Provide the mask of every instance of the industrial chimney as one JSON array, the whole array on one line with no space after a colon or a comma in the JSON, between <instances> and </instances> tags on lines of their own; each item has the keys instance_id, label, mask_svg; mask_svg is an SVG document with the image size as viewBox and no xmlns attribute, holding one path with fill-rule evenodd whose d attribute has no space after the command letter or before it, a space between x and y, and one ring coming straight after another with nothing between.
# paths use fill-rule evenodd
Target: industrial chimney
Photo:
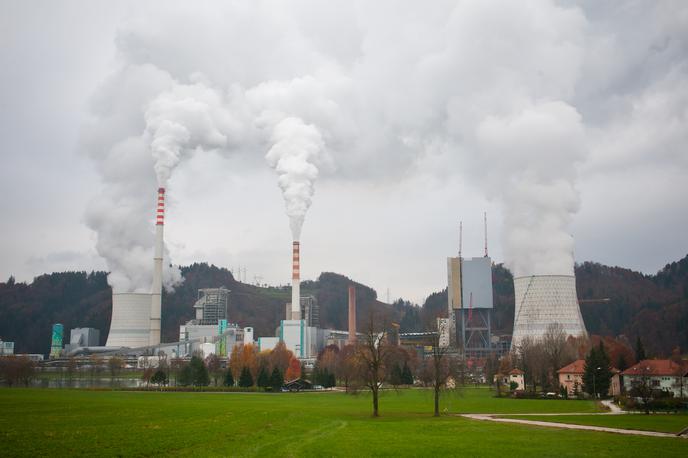
<instances>
[{"instance_id":1,"label":"industrial chimney","mask_svg":"<svg viewBox=\"0 0 688 458\"><path fill-rule=\"evenodd\" d=\"M299 241L293 241L292 276L292 289L291 312L291 317L286 317L293 320L297 320L301 319L300 292L300 245Z\"/></svg>"},{"instance_id":2,"label":"industrial chimney","mask_svg":"<svg viewBox=\"0 0 688 458\"><path fill-rule=\"evenodd\" d=\"M351 344L355 344L356 340L356 293L355 286L351 285L348 288L348 311L348 332L349 330L348 343Z\"/></svg>"},{"instance_id":3,"label":"industrial chimney","mask_svg":"<svg viewBox=\"0 0 688 458\"><path fill-rule=\"evenodd\" d=\"M165 189L161 187L158 191L155 238L153 280L151 294L150 324L149 345L160 345L161 321L161 304L162 282L163 255L164 243L163 237L164 219L164 205Z\"/></svg>"}]
</instances>

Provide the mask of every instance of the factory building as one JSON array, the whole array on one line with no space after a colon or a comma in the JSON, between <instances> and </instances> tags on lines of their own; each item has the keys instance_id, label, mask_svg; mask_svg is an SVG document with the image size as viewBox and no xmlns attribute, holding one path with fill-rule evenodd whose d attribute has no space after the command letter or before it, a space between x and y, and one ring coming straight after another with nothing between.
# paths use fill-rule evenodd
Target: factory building
<instances>
[{"instance_id":1,"label":"factory building","mask_svg":"<svg viewBox=\"0 0 688 458\"><path fill-rule=\"evenodd\" d=\"M438 327L442 346L456 347L466 356L485 357L494 350L492 344L491 313L493 308L492 261L488 255L487 242L487 217L485 214L485 236L484 257L463 258L461 250L462 238L462 224L459 230L459 250L458 257L447 257L448 299L448 319L444 320L438 320Z\"/></svg>"},{"instance_id":2,"label":"factory building","mask_svg":"<svg viewBox=\"0 0 688 458\"><path fill-rule=\"evenodd\" d=\"M223 286L219 288L207 288L198 290L198 299L194 305L195 315L195 321L199 324L216 324L221 320L227 320L227 311L229 299L229 290Z\"/></svg>"},{"instance_id":3,"label":"factory building","mask_svg":"<svg viewBox=\"0 0 688 458\"><path fill-rule=\"evenodd\" d=\"M79 348L88 347L95 347L99 345L100 337L100 330L93 328L74 328L70 330L70 339L69 343L65 345L64 349L65 353L68 353Z\"/></svg>"},{"instance_id":4,"label":"factory building","mask_svg":"<svg viewBox=\"0 0 688 458\"><path fill-rule=\"evenodd\" d=\"M9 342L0 340L0 356L6 356L13 355L14 353L14 342Z\"/></svg>"}]
</instances>

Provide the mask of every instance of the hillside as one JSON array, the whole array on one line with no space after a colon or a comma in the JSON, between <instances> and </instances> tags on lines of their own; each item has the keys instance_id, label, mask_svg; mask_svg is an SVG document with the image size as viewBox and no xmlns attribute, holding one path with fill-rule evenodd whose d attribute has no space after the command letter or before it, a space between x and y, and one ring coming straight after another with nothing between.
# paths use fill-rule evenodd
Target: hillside
<instances>
[{"instance_id":1,"label":"hillside","mask_svg":"<svg viewBox=\"0 0 688 458\"><path fill-rule=\"evenodd\" d=\"M632 342L639 334L650 354L667 355L677 346L688 350L688 256L667 266L655 275L646 275L627 269L588 262L576 266L578 299L611 298L607 303L585 303L580 306L589 333L603 335L626 335ZM101 344L105 344L111 313L111 292L104 272L64 272L41 275L29 284L16 282L12 279L0 284L0 338L16 342L16 352L45 353L49 352L51 324L57 322L63 323L66 330L76 327L94 327L101 330ZM230 289L229 319L243 326L253 326L257 336L272 335L284 312L284 305L290 298L290 287L274 287L264 288L237 282L229 270L204 263L181 267L185 281L173 292L163 294L163 340L172 342L178 338L178 326L191 318L198 288L225 286ZM431 294L421 308L401 299L390 305L378 301L376 291L362 284L355 283L357 289L358 327L364 326L371 310L382 311L399 324L402 332L419 331L429 328L435 317L446 315L446 290ZM323 327L347 330L347 288L353 281L337 273L323 272L316 281L303 281L302 292L315 295L321 308L320 317ZM494 303L493 326L497 333L510 333L513 326L514 303L512 275L501 263L493 266Z\"/></svg>"}]
</instances>

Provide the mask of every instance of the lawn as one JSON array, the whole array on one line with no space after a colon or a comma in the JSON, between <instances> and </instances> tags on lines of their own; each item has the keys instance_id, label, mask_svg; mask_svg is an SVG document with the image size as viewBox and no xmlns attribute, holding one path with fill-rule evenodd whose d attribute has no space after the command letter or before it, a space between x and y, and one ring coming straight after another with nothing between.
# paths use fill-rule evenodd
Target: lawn
<instances>
[{"instance_id":1,"label":"lawn","mask_svg":"<svg viewBox=\"0 0 688 458\"><path fill-rule=\"evenodd\" d=\"M456 456L626 456L631 449L636 454L654 455L661 448L663 457L684 456L688 453L688 441L683 439L634 437L593 432L573 431L476 421L450 415L432 418L432 395L423 389L384 393L380 403L382 417L375 419L370 416L370 397L366 394L353 396L337 393L262 394L258 393L178 393L21 389L0 389L0 456L141 456L145 455L246 456ZM494 399L486 389L465 389L461 396L445 396L442 408L448 412L534 412L545 408L547 412L592 411L596 408L591 402Z\"/></svg>"},{"instance_id":2,"label":"lawn","mask_svg":"<svg viewBox=\"0 0 688 458\"><path fill-rule=\"evenodd\" d=\"M508 418L520 418L528 420L547 421L561 423L600 426L614 428L630 429L652 431L675 433L679 432L688 426L688 415L684 414L657 414L647 415L635 414L609 415L559 416L508 416Z\"/></svg>"}]
</instances>

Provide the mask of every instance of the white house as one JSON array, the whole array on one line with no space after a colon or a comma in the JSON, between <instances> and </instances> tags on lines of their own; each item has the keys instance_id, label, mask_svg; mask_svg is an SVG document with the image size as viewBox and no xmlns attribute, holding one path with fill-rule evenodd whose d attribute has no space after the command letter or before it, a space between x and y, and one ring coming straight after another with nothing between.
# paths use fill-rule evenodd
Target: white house
<instances>
[{"instance_id":1,"label":"white house","mask_svg":"<svg viewBox=\"0 0 688 458\"><path fill-rule=\"evenodd\" d=\"M646 383L654 390L659 390L672 392L675 397L688 397L688 367L670 360L643 360L633 366L622 372L626 392L630 392L633 387Z\"/></svg>"}]
</instances>

